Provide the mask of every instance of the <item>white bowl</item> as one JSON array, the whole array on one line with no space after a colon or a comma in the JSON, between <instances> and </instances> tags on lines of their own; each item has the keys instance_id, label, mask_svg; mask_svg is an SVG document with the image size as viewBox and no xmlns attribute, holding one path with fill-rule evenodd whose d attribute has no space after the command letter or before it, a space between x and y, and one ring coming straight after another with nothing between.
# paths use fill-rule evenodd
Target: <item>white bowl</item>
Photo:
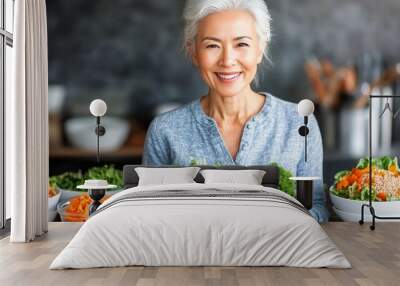
<instances>
[{"instance_id":1,"label":"white bowl","mask_svg":"<svg viewBox=\"0 0 400 286\"><path fill-rule=\"evenodd\" d=\"M56 211L56 208L61 196L63 190L56 188L56 195L52 197L48 197L48 210L55 211Z\"/></svg>"},{"instance_id":2,"label":"white bowl","mask_svg":"<svg viewBox=\"0 0 400 286\"><path fill-rule=\"evenodd\" d=\"M355 214L361 214L361 208L363 204L369 204L369 201L361 201L348 199L336 196L331 192L329 192L332 203L335 209L348 213ZM374 207L376 215L381 216L400 216L400 201L391 201L387 202L372 202L372 206ZM365 208L369 212L369 208Z\"/></svg>"},{"instance_id":3,"label":"white bowl","mask_svg":"<svg viewBox=\"0 0 400 286\"><path fill-rule=\"evenodd\" d=\"M358 222L361 218L361 208L358 213L351 213L336 209L334 206L333 209L335 212L343 221L348 222ZM372 216L371 216L369 208L365 208L364 211L364 222L372 222ZM382 220L376 219L376 221L383 222L387 222L400 221L398 220L394 220L390 219L386 220ZM399 216L399 214L393 214L390 216ZM376 213L376 215L380 215L378 214Z\"/></svg>"},{"instance_id":4,"label":"white bowl","mask_svg":"<svg viewBox=\"0 0 400 286\"><path fill-rule=\"evenodd\" d=\"M71 118L65 122L65 128L66 136L70 143L76 147L83 149L95 151L97 150L97 135L95 134L96 124L96 117L89 117ZM119 149L124 143L129 135L130 127L128 121L115 117L106 116L101 118L101 125L105 127L106 131L104 135L100 137L100 151L111 151Z\"/></svg>"}]
</instances>

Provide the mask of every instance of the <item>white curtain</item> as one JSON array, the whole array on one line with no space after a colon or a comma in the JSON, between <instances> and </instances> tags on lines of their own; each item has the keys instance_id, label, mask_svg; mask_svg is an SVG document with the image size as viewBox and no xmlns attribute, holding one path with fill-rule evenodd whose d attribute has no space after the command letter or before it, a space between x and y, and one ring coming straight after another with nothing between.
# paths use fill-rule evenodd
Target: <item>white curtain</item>
<instances>
[{"instance_id":1,"label":"white curtain","mask_svg":"<svg viewBox=\"0 0 400 286\"><path fill-rule=\"evenodd\" d=\"M47 215L48 157L48 113L47 109L48 83L47 29L45 0L15 0L14 45L13 51L14 55L13 88L12 96L6 99L6 187L11 189L11 231L10 242L27 242L32 240L46 232L48 228Z\"/></svg>"}]
</instances>

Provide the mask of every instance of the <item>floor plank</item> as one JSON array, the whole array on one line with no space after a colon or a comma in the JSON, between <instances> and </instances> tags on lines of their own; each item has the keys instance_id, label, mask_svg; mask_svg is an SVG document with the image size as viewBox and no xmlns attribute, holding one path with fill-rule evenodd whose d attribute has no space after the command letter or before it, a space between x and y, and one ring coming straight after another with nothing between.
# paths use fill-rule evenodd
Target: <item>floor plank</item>
<instances>
[{"instance_id":1,"label":"floor plank","mask_svg":"<svg viewBox=\"0 0 400 286\"><path fill-rule=\"evenodd\" d=\"M389 222L378 223L375 231L370 231L368 225L361 226L355 223L331 222L322 226L330 237L343 252L352 264L353 269L315 269L280 267L145 267L141 266L77 270L65 270L49 271L48 267L57 254L62 250L80 228L81 224L77 223L49 223L49 233L31 243L9 243L8 238L0 240L0 285L4 286L33 285L55 285L59 286L66 285L125 285L148 286L178 286L182 285L205 286L227 285L233 286L300 285L310 286L329 285L364 286L399 285L397 275L400 271L400 223Z\"/></svg>"}]
</instances>

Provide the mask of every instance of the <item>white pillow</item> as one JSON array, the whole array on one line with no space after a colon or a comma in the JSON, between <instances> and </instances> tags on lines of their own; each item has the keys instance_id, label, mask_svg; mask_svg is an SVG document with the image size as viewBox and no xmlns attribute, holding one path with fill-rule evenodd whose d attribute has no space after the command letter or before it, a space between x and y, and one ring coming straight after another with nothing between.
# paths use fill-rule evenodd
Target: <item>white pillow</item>
<instances>
[{"instance_id":1,"label":"white pillow","mask_svg":"<svg viewBox=\"0 0 400 286\"><path fill-rule=\"evenodd\" d=\"M201 168L197 167L190 167L168 168L154 168L140 167L136 167L135 170L138 175L139 179L138 186L151 185L177 184L190 183L195 183L194 179Z\"/></svg>"},{"instance_id":2,"label":"white pillow","mask_svg":"<svg viewBox=\"0 0 400 286\"><path fill-rule=\"evenodd\" d=\"M227 170L209 169L199 171L204 178L206 183L233 183L242 184L261 185L263 177L266 172L261 170Z\"/></svg>"}]
</instances>

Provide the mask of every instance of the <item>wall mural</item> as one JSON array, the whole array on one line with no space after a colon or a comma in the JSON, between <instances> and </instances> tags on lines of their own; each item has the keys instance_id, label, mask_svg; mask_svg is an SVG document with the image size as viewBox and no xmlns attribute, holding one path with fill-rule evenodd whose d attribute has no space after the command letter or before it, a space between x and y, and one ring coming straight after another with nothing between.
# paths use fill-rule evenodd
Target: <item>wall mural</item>
<instances>
[{"instance_id":1,"label":"wall mural","mask_svg":"<svg viewBox=\"0 0 400 286\"><path fill-rule=\"evenodd\" d=\"M129 0L67 1L53 0L47 2L48 16L49 48L49 76L50 84L60 84L66 87L68 96L67 107L72 114L86 112L86 106L81 105L100 95L111 103L111 111L117 114L142 116L143 107L152 107L163 102L188 102L206 91L195 70L182 51L182 23L181 16L184 0L149 1ZM375 59L388 62L399 60L400 40L398 36L400 4L397 0L369 0L360 2L348 0L336 1L322 0L309 0L303 1L283 0L281 1L267 1L273 18L273 37L270 49L272 64L268 64L261 80L260 89L268 91L284 99L295 101L303 97L311 97L310 88L304 73L304 61L310 57L324 57L332 60L338 65L367 65Z\"/></svg>"}]
</instances>

